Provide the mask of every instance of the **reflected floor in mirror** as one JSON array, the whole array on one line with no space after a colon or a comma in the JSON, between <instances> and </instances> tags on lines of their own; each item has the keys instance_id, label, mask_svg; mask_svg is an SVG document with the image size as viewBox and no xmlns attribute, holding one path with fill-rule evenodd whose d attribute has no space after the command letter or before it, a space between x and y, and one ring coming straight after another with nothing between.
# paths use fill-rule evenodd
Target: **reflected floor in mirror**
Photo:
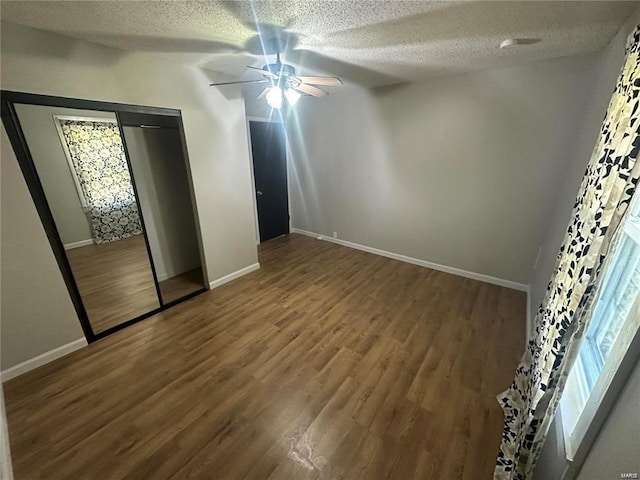
<instances>
[{"instance_id":1,"label":"reflected floor in mirror","mask_svg":"<svg viewBox=\"0 0 640 480\"><path fill-rule=\"evenodd\" d=\"M197 268L159 282L159 286L163 301L165 304L179 299L204 288L202 268Z\"/></svg>"},{"instance_id":2,"label":"reflected floor in mirror","mask_svg":"<svg viewBox=\"0 0 640 480\"><path fill-rule=\"evenodd\" d=\"M98 245L96 244L67 250L66 253L92 327L95 333L101 332L160 307L143 235L139 234L125 239Z\"/></svg>"}]
</instances>

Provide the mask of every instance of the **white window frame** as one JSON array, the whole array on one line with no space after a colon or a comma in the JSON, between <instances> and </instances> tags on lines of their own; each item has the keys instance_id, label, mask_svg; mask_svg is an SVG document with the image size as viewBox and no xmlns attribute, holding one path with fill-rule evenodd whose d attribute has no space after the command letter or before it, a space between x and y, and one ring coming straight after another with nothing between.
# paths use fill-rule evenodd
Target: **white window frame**
<instances>
[{"instance_id":1,"label":"white window frame","mask_svg":"<svg viewBox=\"0 0 640 480\"><path fill-rule=\"evenodd\" d=\"M568 382L560 402L561 418L566 459L579 468L590 448L625 382L627 376L640 354L640 295L637 296L616 338L590 393L585 376L586 368L580 355L576 359L573 369L575 369L573 382ZM640 245L640 223L629 217L623 225L624 232Z\"/></svg>"},{"instance_id":2,"label":"white window frame","mask_svg":"<svg viewBox=\"0 0 640 480\"><path fill-rule=\"evenodd\" d=\"M113 119L96 117L66 116L68 115L53 115L54 122L67 162L82 208L86 214L89 210L89 206L84 194L70 153L62 129L62 121L94 122L116 124L117 124L117 120Z\"/></svg>"}]
</instances>

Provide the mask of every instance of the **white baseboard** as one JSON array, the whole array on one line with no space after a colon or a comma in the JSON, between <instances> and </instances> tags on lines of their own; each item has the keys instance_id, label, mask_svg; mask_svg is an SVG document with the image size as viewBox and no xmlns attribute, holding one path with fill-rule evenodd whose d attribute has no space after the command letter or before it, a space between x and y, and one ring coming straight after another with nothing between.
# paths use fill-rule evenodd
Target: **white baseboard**
<instances>
[{"instance_id":1,"label":"white baseboard","mask_svg":"<svg viewBox=\"0 0 640 480\"><path fill-rule=\"evenodd\" d=\"M527 310L526 315L526 335L525 339L526 341L525 345L527 345L532 335L532 328L531 305L531 292L529 288L527 291L527 301L526 306Z\"/></svg>"},{"instance_id":2,"label":"white baseboard","mask_svg":"<svg viewBox=\"0 0 640 480\"><path fill-rule=\"evenodd\" d=\"M291 233L297 233L338 244L344 246L412 264L464 277L521 291L528 292L529 286L527 285L487 275L438 264L423 260L370 247L339 239L295 228L293 228Z\"/></svg>"},{"instance_id":3,"label":"white baseboard","mask_svg":"<svg viewBox=\"0 0 640 480\"><path fill-rule=\"evenodd\" d=\"M67 250L86 246L95 244L93 239L87 239L89 240L84 240L67 244L64 245L64 249Z\"/></svg>"},{"instance_id":4,"label":"white baseboard","mask_svg":"<svg viewBox=\"0 0 640 480\"><path fill-rule=\"evenodd\" d=\"M1 372L1 381L4 382L50 362L66 355L86 346L87 346L87 342L85 338L81 338L30 359Z\"/></svg>"},{"instance_id":5,"label":"white baseboard","mask_svg":"<svg viewBox=\"0 0 640 480\"><path fill-rule=\"evenodd\" d=\"M259 269L261 264L256 263L224 276L209 283L209 288L214 289L245 275Z\"/></svg>"}]
</instances>

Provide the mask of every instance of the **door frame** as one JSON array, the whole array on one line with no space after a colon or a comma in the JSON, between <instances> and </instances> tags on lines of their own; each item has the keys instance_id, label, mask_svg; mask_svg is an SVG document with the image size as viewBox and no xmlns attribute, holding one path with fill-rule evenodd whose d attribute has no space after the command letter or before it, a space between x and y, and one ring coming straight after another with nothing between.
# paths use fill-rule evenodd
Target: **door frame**
<instances>
[{"instance_id":1,"label":"door frame","mask_svg":"<svg viewBox=\"0 0 640 480\"><path fill-rule=\"evenodd\" d=\"M140 207L138 203L144 237L160 307L100 332L95 332L90 322L47 199L16 112L15 104L24 104L112 112L118 117L118 112L137 113L177 117L186 161L188 162L184 132L181 117L181 110L172 108L154 107L29 93L4 90L0 90L0 115L13 150L51 247L74 307L87 342L91 343L167 309L176 304L206 291L206 287L171 302L163 303L159 291L159 287ZM128 165L131 172L122 126L118 122ZM194 219L199 233L199 218L194 210ZM204 270L204 258L201 258ZM135 187L132 173L132 183Z\"/></svg>"},{"instance_id":2,"label":"door frame","mask_svg":"<svg viewBox=\"0 0 640 480\"><path fill-rule=\"evenodd\" d=\"M279 125L282 129L284 133L285 145L285 164L287 179L287 199L288 203L287 208L289 231L290 233L292 229L291 204L290 171L290 160L289 144L284 122L265 117L250 116L246 115L246 120L247 136L249 156L250 169L253 200L254 222L256 241L256 245L260 244L260 237L258 212L253 159L253 154L251 142L251 135L250 122L271 123L275 125Z\"/></svg>"}]
</instances>

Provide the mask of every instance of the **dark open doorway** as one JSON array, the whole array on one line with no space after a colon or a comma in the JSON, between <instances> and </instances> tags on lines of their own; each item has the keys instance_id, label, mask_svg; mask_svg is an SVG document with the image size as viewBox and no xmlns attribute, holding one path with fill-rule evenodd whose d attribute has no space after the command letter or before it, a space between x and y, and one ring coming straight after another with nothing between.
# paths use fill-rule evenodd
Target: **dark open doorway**
<instances>
[{"instance_id":1,"label":"dark open doorway","mask_svg":"<svg viewBox=\"0 0 640 480\"><path fill-rule=\"evenodd\" d=\"M261 121L249 121L256 197L260 242L289 233L289 225L286 153L286 142L283 128L281 124Z\"/></svg>"}]
</instances>

